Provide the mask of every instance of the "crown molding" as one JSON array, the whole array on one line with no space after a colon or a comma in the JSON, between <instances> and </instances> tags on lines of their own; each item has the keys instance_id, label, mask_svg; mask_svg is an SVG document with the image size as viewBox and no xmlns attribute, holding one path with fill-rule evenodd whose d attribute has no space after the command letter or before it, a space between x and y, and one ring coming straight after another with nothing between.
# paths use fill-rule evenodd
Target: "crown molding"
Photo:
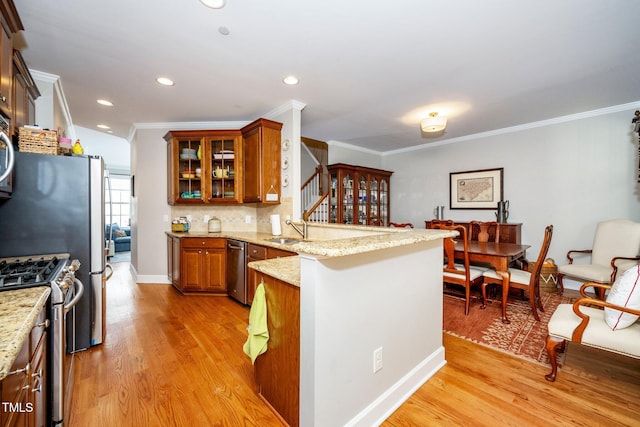
<instances>
[{"instance_id":1,"label":"crown molding","mask_svg":"<svg viewBox=\"0 0 640 427\"><path fill-rule=\"evenodd\" d=\"M41 81L52 85L53 87L55 96L60 106L64 120L67 125L67 130L71 135L66 135L73 140L76 139L75 131L72 119L61 82L60 76L36 70L30 70L29 71L33 79Z\"/></svg>"},{"instance_id":2,"label":"crown molding","mask_svg":"<svg viewBox=\"0 0 640 427\"><path fill-rule=\"evenodd\" d=\"M613 106L554 118L510 127L504 128L453 138L431 143L426 143L421 145L378 153L383 156L398 154L422 150L476 139L505 134L563 123L625 111L636 108L640 108L640 101L636 101L630 103Z\"/></svg>"},{"instance_id":3,"label":"crown molding","mask_svg":"<svg viewBox=\"0 0 640 427\"><path fill-rule=\"evenodd\" d=\"M326 142L329 146L333 146L340 147L348 149L355 151L358 151L370 154L382 155L386 153L354 145L349 144L342 142L334 140L331 140Z\"/></svg>"}]
</instances>

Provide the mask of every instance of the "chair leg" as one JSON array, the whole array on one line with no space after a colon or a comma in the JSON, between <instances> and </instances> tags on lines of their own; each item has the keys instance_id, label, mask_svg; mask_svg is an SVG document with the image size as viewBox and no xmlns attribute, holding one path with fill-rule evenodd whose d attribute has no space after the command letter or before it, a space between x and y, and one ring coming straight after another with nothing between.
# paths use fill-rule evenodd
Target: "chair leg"
<instances>
[{"instance_id":1,"label":"chair leg","mask_svg":"<svg viewBox=\"0 0 640 427\"><path fill-rule=\"evenodd\" d=\"M540 317L537 310L537 306L541 304L540 301L539 295L536 295L536 290L530 287L529 292L529 300L532 312L536 321L540 321Z\"/></svg>"},{"instance_id":2,"label":"chair leg","mask_svg":"<svg viewBox=\"0 0 640 427\"><path fill-rule=\"evenodd\" d=\"M545 348L549 357L551 365L552 370L549 374L545 375L545 379L549 381L554 382L556 378L558 365L557 360L557 356L558 350L562 351L564 350L565 340L558 341L558 339L548 335L546 341Z\"/></svg>"},{"instance_id":3,"label":"chair leg","mask_svg":"<svg viewBox=\"0 0 640 427\"><path fill-rule=\"evenodd\" d=\"M470 306L470 286L466 286L465 289L465 315L467 315L469 314Z\"/></svg>"},{"instance_id":4,"label":"chair leg","mask_svg":"<svg viewBox=\"0 0 640 427\"><path fill-rule=\"evenodd\" d=\"M502 323L509 324L510 322L508 318L507 319L506 308L509 291L510 278L510 274L507 272L497 272L502 278Z\"/></svg>"},{"instance_id":5,"label":"chair leg","mask_svg":"<svg viewBox=\"0 0 640 427\"><path fill-rule=\"evenodd\" d=\"M485 309L486 307L487 295L487 291L486 289L488 285L486 282L483 282L481 286L482 294L482 302L481 309Z\"/></svg>"},{"instance_id":6,"label":"chair leg","mask_svg":"<svg viewBox=\"0 0 640 427\"><path fill-rule=\"evenodd\" d=\"M558 273L557 276L557 283L559 287L559 292L562 296L564 289L563 282L563 278L564 274L560 273Z\"/></svg>"}]
</instances>

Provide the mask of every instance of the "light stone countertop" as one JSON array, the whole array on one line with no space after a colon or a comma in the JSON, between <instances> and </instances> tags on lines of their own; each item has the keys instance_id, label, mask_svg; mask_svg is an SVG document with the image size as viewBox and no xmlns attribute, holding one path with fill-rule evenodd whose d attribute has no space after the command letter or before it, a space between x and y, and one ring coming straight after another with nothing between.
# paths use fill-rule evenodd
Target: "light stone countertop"
<instances>
[{"instance_id":1,"label":"light stone countertop","mask_svg":"<svg viewBox=\"0 0 640 427\"><path fill-rule=\"evenodd\" d=\"M358 226L313 224L309 226L311 236L309 240L291 244L282 244L268 241L274 237L269 233L230 231L217 233L199 232L165 232L169 235L184 238L194 237L199 238L206 238L215 237L236 239L265 246L269 246L289 251L327 257L333 257L357 254L383 249L414 244L419 242L435 240L457 235L457 232L433 229L406 229ZM299 238L299 236L288 235L279 237Z\"/></svg>"},{"instance_id":2,"label":"light stone countertop","mask_svg":"<svg viewBox=\"0 0 640 427\"><path fill-rule=\"evenodd\" d=\"M436 240L459 235L454 231L450 231L434 229L421 229L393 228L353 225L319 224L309 223L309 240L302 240L293 244L282 244L268 241L275 237L268 233L233 231L215 233L201 232L177 232L167 231L166 234L182 238L230 238L289 251L324 257L337 257L351 255ZM300 262L298 257L286 257L282 258L250 262L249 267L296 286L300 286ZM283 235L278 237L299 238L299 235Z\"/></svg>"},{"instance_id":3,"label":"light stone countertop","mask_svg":"<svg viewBox=\"0 0 640 427\"><path fill-rule=\"evenodd\" d=\"M4 379L7 375L25 341L28 337L40 311L50 295L51 289L47 286L40 286L31 288L7 291L0 292L0 380Z\"/></svg>"},{"instance_id":4,"label":"light stone countertop","mask_svg":"<svg viewBox=\"0 0 640 427\"><path fill-rule=\"evenodd\" d=\"M248 264L249 267L277 279L295 286L300 287L300 257L296 256L291 256L259 261L253 261Z\"/></svg>"}]
</instances>

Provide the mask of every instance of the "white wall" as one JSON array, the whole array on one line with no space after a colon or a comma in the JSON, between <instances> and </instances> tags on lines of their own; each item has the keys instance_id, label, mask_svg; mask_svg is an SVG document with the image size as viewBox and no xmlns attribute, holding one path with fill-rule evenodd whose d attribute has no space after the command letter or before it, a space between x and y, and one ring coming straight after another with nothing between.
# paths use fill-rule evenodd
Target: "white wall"
<instances>
[{"instance_id":1,"label":"white wall","mask_svg":"<svg viewBox=\"0 0 640 427\"><path fill-rule=\"evenodd\" d=\"M109 170L113 173L129 174L131 167L131 159L130 146L129 142L125 139L102 132L74 125L76 138L80 140L86 154L98 155L102 156L105 162L105 168Z\"/></svg>"},{"instance_id":2,"label":"white wall","mask_svg":"<svg viewBox=\"0 0 640 427\"><path fill-rule=\"evenodd\" d=\"M554 224L554 234L548 256L563 264L569 249L586 249L591 247L596 223L610 218L626 218L640 222L640 188L636 181L638 163L637 152L638 135L631 132L631 121L633 110L616 112L503 134L383 156L382 161L383 168L394 171L391 181L391 219L398 222L410 222L423 229L425 220L433 218L432 209L437 205L446 205L445 217L461 220L495 220L495 211L449 209L449 172L503 167L504 171L504 199L511 201L509 222L523 222L522 242L533 246L527 253L529 259L535 259L541 244L545 225Z\"/></svg>"},{"instance_id":3,"label":"white wall","mask_svg":"<svg viewBox=\"0 0 640 427\"><path fill-rule=\"evenodd\" d=\"M167 203L167 175L166 144L163 137L166 133L166 129L138 129L132 144L132 166L131 173L134 177L135 187L135 195L132 199L131 231L132 235L132 255L131 262L138 282L161 283L167 283L167 247L165 231L170 229L169 222L164 220L171 217L170 207Z\"/></svg>"},{"instance_id":4,"label":"white wall","mask_svg":"<svg viewBox=\"0 0 640 427\"><path fill-rule=\"evenodd\" d=\"M329 148L328 151L328 164L340 163L375 168L382 168L382 158L379 152L349 145L335 141L328 141Z\"/></svg>"},{"instance_id":5,"label":"white wall","mask_svg":"<svg viewBox=\"0 0 640 427\"><path fill-rule=\"evenodd\" d=\"M195 129L237 129L251 122L172 123L138 124L135 136L131 143L131 173L135 178L135 196L132 200L131 228L132 244L131 264L137 282L154 283L167 283L167 245L165 232L170 230L170 219L175 216L193 215L191 229L195 231L206 231L206 225L203 221L204 214L221 218L223 231L261 231L270 230L269 217L272 213L280 214L282 218L295 212L292 207L300 203L299 189L301 184L299 164L300 148L300 113L305 104L293 101L267 113L263 117L283 123L282 139L290 139L290 148L282 153L283 158L288 155L291 165L281 173L289 177L289 184L281 188L281 204L264 208L255 204L222 206L218 205L204 206L170 206L167 202L167 157L166 142L163 137L170 130L190 128ZM247 215L251 216L251 224L245 224L244 220Z\"/></svg>"}]
</instances>

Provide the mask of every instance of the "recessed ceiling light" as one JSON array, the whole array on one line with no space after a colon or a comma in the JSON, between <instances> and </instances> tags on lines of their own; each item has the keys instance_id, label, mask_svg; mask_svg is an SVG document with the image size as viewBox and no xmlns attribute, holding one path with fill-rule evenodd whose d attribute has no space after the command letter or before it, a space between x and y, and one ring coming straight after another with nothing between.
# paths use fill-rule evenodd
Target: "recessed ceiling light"
<instances>
[{"instance_id":1,"label":"recessed ceiling light","mask_svg":"<svg viewBox=\"0 0 640 427\"><path fill-rule=\"evenodd\" d=\"M165 86L172 86L175 84L171 79L164 77L159 77L156 79L157 83L158 83Z\"/></svg>"},{"instance_id":2,"label":"recessed ceiling light","mask_svg":"<svg viewBox=\"0 0 640 427\"><path fill-rule=\"evenodd\" d=\"M107 106L112 107L113 105L113 103L107 100L103 99L98 99L97 102L98 103L104 106Z\"/></svg>"},{"instance_id":3,"label":"recessed ceiling light","mask_svg":"<svg viewBox=\"0 0 640 427\"><path fill-rule=\"evenodd\" d=\"M226 1L224 0L200 0L202 4L210 8L217 9L223 8L225 5Z\"/></svg>"},{"instance_id":4,"label":"recessed ceiling light","mask_svg":"<svg viewBox=\"0 0 640 427\"><path fill-rule=\"evenodd\" d=\"M291 75L286 77L283 80L284 83L288 85L295 85L299 83L299 79L296 77Z\"/></svg>"},{"instance_id":5,"label":"recessed ceiling light","mask_svg":"<svg viewBox=\"0 0 640 427\"><path fill-rule=\"evenodd\" d=\"M110 129L110 127L106 125L102 124L98 124L97 127L101 129Z\"/></svg>"}]
</instances>

